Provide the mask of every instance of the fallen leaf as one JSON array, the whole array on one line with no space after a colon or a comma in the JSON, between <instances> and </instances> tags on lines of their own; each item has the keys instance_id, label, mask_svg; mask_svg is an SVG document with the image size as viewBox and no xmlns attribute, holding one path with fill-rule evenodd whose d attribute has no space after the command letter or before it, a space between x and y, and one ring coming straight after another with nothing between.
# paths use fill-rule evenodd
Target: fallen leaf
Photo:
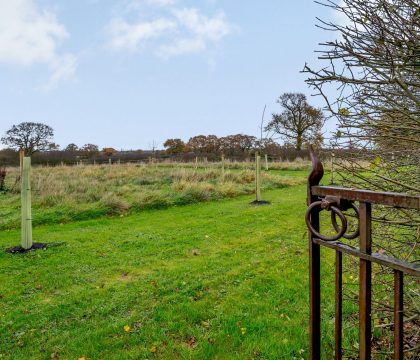
<instances>
[{"instance_id":1,"label":"fallen leaf","mask_svg":"<svg viewBox=\"0 0 420 360\"><path fill-rule=\"evenodd\" d=\"M201 321L201 325L204 327L208 328L210 326L209 322L205 321Z\"/></svg>"},{"instance_id":2,"label":"fallen leaf","mask_svg":"<svg viewBox=\"0 0 420 360\"><path fill-rule=\"evenodd\" d=\"M196 338L192 336L193 337L188 338L186 342L187 346L191 348L195 348L197 346L197 342Z\"/></svg>"}]
</instances>

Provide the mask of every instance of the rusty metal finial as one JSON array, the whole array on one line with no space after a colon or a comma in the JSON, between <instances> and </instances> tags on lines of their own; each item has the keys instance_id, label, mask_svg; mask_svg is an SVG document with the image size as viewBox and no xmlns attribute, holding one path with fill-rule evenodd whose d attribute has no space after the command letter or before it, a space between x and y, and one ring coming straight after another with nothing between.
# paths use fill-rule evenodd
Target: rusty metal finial
<instances>
[{"instance_id":1,"label":"rusty metal finial","mask_svg":"<svg viewBox=\"0 0 420 360\"><path fill-rule=\"evenodd\" d=\"M324 170L323 166L321 162L317 157L315 153L312 145L309 145L309 150L310 156L312 163L312 170L308 178L308 185L309 187L319 185L320 181L322 178L324 174Z\"/></svg>"}]
</instances>

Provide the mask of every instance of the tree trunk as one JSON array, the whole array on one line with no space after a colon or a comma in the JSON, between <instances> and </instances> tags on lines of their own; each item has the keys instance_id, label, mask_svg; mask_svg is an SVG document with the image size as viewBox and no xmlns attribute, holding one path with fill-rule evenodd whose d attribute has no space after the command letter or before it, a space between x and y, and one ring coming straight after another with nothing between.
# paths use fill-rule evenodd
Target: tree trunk
<instances>
[{"instance_id":1,"label":"tree trunk","mask_svg":"<svg viewBox=\"0 0 420 360\"><path fill-rule=\"evenodd\" d=\"M296 140L296 150L300 151L302 147L302 134L298 134Z\"/></svg>"}]
</instances>

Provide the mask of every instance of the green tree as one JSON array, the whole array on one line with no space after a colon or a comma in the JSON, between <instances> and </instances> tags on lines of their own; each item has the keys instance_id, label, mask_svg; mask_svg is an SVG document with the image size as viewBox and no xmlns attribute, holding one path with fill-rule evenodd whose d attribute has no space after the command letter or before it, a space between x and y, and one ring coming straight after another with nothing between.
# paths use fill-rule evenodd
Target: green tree
<instances>
[{"instance_id":1,"label":"green tree","mask_svg":"<svg viewBox=\"0 0 420 360\"><path fill-rule=\"evenodd\" d=\"M186 145L181 139L175 138L173 139L167 139L164 144L165 150L168 154L179 154L184 153L186 149Z\"/></svg>"}]
</instances>

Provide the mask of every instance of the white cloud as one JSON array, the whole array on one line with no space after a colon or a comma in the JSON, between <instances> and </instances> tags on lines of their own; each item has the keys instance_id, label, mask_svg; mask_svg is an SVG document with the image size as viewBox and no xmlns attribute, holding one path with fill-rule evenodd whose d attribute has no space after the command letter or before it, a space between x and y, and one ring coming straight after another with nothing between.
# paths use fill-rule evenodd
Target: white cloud
<instances>
[{"instance_id":1,"label":"white cloud","mask_svg":"<svg viewBox=\"0 0 420 360\"><path fill-rule=\"evenodd\" d=\"M198 9L188 8L178 10L174 10L174 14L180 24L185 30L183 37L174 39L171 44L165 44L161 46L158 52L159 55L166 58L191 53L195 53L207 50L209 46L209 44L214 45L224 37L230 34L234 27L227 22L223 13L220 13L213 17L207 17L201 14Z\"/></svg>"},{"instance_id":2,"label":"white cloud","mask_svg":"<svg viewBox=\"0 0 420 360\"><path fill-rule=\"evenodd\" d=\"M188 53L195 53L200 52L206 49L206 44L202 39L198 38L192 38L190 39L175 39L172 43L163 45L159 48L158 53L161 57L166 58Z\"/></svg>"},{"instance_id":3,"label":"white cloud","mask_svg":"<svg viewBox=\"0 0 420 360\"><path fill-rule=\"evenodd\" d=\"M168 6L173 5L175 4L175 0L136 0L139 2L143 2L149 5L164 6Z\"/></svg>"},{"instance_id":4,"label":"white cloud","mask_svg":"<svg viewBox=\"0 0 420 360\"><path fill-rule=\"evenodd\" d=\"M175 9L174 13L178 20L183 25L192 32L199 38L215 42L221 39L232 31L232 26L226 22L224 13L220 13L215 16L211 18L205 16L201 14L198 9L190 8L186 8L188 9L176 10Z\"/></svg>"},{"instance_id":5,"label":"white cloud","mask_svg":"<svg viewBox=\"0 0 420 360\"><path fill-rule=\"evenodd\" d=\"M176 0L130 0L124 4L123 7L123 13L127 13L147 7L157 7L164 8L173 6L176 2Z\"/></svg>"},{"instance_id":6,"label":"white cloud","mask_svg":"<svg viewBox=\"0 0 420 360\"><path fill-rule=\"evenodd\" d=\"M111 36L110 44L113 49L120 49L137 50L148 40L154 39L156 41L152 44L156 47L156 54L164 58L167 58L184 54L206 51L232 32L236 28L228 23L223 12L220 12L213 17L209 17L201 13L198 9L192 8L187 8L179 9L174 6L175 0L137 0L130 5L137 4L145 4L163 6L167 7L165 14L160 16L157 20L135 22L131 24L119 17L113 19L109 27L109 32Z\"/></svg>"},{"instance_id":7,"label":"white cloud","mask_svg":"<svg viewBox=\"0 0 420 360\"><path fill-rule=\"evenodd\" d=\"M67 79L73 77L76 71L78 61L77 57L71 54L67 54L59 58L55 65L53 65L53 72L47 84L42 88L45 90L50 90L56 87L58 83L62 80Z\"/></svg>"},{"instance_id":8,"label":"white cloud","mask_svg":"<svg viewBox=\"0 0 420 360\"><path fill-rule=\"evenodd\" d=\"M111 36L111 46L116 49L127 49L133 51L137 49L144 41L158 37L170 30L176 28L176 23L166 19L159 19L148 22L141 22L133 24L129 24L129 23L120 18L112 19L109 29Z\"/></svg>"},{"instance_id":9,"label":"white cloud","mask_svg":"<svg viewBox=\"0 0 420 360\"><path fill-rule=\"evenodd\" d=\"M47 11L39 11L35 5L34 0L0 0L0 62L22 66L30 66L37 63L46 64L52 69L53 73L50 81L55 82L74 73L76 65L76 61L75 56L70 54L60 55L57 50L58 44L69 37L69 35L64 26L58 22L54 14Z\"/></svg>"}]
</instances>

